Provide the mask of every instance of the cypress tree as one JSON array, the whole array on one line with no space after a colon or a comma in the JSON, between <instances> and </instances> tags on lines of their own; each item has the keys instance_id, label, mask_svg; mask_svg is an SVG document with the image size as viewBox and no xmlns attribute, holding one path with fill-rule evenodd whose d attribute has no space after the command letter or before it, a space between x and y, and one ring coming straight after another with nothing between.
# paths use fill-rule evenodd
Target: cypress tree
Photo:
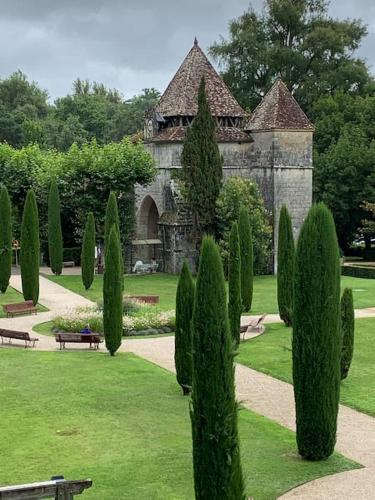
<instances>
[{"instance_id":1,"label":"cypress tree","mask_svg":"<svg viewBox=\"0 0 375 500\"><path fill-rule=\"evenodd\" d=\"M0 292L5 293L9 284L11 274L12 258L12 231L11 208L11 204L7 189L4 185L0 191Z\"/></svg>"},{"instance_id":2,"label":"cypress tree","mask_svg":"<svg viewBox=\"0 0 375 500\"><path fill-rule=\"evenodd\" d=\"M60 275L62 271L63 261L63 239L61 225L60 202L59 191L56 182L52 180L50 187L48 199L48 240L50 264L51 269L54 274Z\"/></svg>"},{"instance_id":3,"label":"cypress tree","mask_svg":"<svg viewBox=\"0 0 375 500\"><path fill-rule=\"evenodd\" d=\"M341 339L340 324L340 279L339 252L334 222L331 213L325 205L321 203L312 207L302 227L297 246L295 272L293 326L293 375L296 410L297 444L300 455L306 459L319 460L329 457L333 452L336 439L337 418L339 398Z\"/></svg>"},{"instance_id":4,"label":"cypress tree","mask_svg":"<svg viewBox=\"0 0 375 500\"><path fill-rule=\"evenodd\" d=\"M25 300L32 300L34 305L38 302L39 292L39 274L40 252L39 227L38 208L34 191L30 189L27 194L24 206L21 228L21 239L20 260L22 285L23 293Z\"/></svg>"},{"instance_id":5,"label":"cypress tree","mask_svg":"<svg viewBox=\"0 0 375 500\"><path fill-rule=\"evenodd\" d=\"M199 85L198 99L198 109L197 114L187 132L181 156L182 176L186 189L186 199L192 211L195 226L198 231L212 232L216 211L216 203L221 187L223 161L219 151L216 135L216 123L211 113L205 90L205 81L203 77Z\"/></svg>"},{"instance_id":6,"label":"cypress tree","mask_svg":"<svg viewBox=\"0 0 375 500\"><path fill-rule=\"evenodd\" d=\"M176 315L175 338L175 363L177 380L183 391L184 396L190 394L192 383L192 317L194 301L194 284L187 262L184 261L179 279L176 296Z\"/></svg>"},{"instance_id":7,"label":"cypress tree","mask_svg":"<svg viewBox=\"0 0 375 500\"><path fill-rule=\"evenodd\" d=\"M341 330L342 342L341 365L341 380L345 379L347 377L353 356L354 342L354 336L355 322L352 289L346 288L343 293L341 300Z\"/></svg>"},{"instance_id":8,"label":"cypress tree","mask_svg":"<svg viewBox=\"0 0 375 500\"><path fill-rule=\"evenodd\" d=\"M86 290L90 288L92 284L94 278L95 268L95 246L96 242L95 227L95 223L94 216L92 212L90 212L87 217L87 219L83 238L81 254L81 269L82 281L84 285Z\"/></svg>"},{"instance_id":9,"label":"cypress tree","mask_svg":"<svg viewBox=\"0 0 375 500\"><path fill-rule=\"evenodd\" d=\"M241 290L241 260L238 227L237 222L233 222L231 230L229 240L228 280L228 293L229 297L228 304L228 312L231 334L236 346L238 346L240 341L240 327L242 307Z\"/></svg>"},{"instance_id":10,"label":"cypress tree","mask_svg":"<svg viewBox=\"0 0 375 500\"><path fill-rule=\"evenodd\" d=\"M120 243L121 257L121 274L123 277L124 271L124 267L122 251L121 239L119 219L118 210L117 200L115 192L111 192L109 195L106 208L105 219L105 226L104 249L104 255L106 255L106 248L112 226L114 225L118 233Z\"/></svg>"},{"instance_id":11,"label":"cypress tree","mask_svg":"<svg viewBox=\"0 0 375 500\"><path fill-rule=\"evenodd\" d=\"M240 245L241 267L241 294L243 311L249 311L251 308L253 293L253 255L252 232L248 213L245 207L242 207L240 211L238 228Z\"/></svg>"},{"instance_id":12,"label":"cypress tree","mask_svg":"<svg viewBox=\"0 0 375 500\"><path fill-rule=\"evenodd\" d=\"M106 258L106 263L103 280L103 324L106 347L112 357L120 346L122 337L122 315L123 311L122 294L121 257L121 251L118 231L114 225L109 234L107 245Z\"/></svg>"},{"instance_id":13,"label":"cypress tree","mask_svg":"<svg viewBox=\"0 0 375 500\"><path fill-rule=\"evenodd\" d=\"M239 450L237 426L237 407L235 397L233 355L233 342L230 334L227 310L227 301L222 263L218 248L211 237L205 237L202 244L196 288L193 316L193 378L191 419L192 423L195 496L196 500L235 500L244 498L244 489Z\"/></svg>"},{"instance_id":14,"label":"cypress tree","mask_svg":"<svg viewBox=\"0 0 375 500\"><path fill-rule=\"evenodd\" d=\"M285 205L283 205L280 212L278 236L277 267L277 291L278 305L280 317L287 326L291 326L292 322L293 302L293 285L294 271L295 249L293 235L291 218Z\"/></svg>"}]
</instances>

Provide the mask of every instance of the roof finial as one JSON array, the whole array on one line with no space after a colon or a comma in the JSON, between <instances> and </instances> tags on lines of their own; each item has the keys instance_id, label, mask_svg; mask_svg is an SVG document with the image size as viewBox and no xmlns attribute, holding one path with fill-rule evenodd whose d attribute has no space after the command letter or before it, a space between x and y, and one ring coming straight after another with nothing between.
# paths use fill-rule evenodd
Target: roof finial
<instances>
[{"instance_id":1,"label":"roof finial","mask_svg":"<svg viewBox=\"0 0 375 500\"><path fill-rule=\"evenodd\" d=\"M196 36L195 35L194 42L194 46L198 46L198 41Z\"/></svg>"}]
</instances>

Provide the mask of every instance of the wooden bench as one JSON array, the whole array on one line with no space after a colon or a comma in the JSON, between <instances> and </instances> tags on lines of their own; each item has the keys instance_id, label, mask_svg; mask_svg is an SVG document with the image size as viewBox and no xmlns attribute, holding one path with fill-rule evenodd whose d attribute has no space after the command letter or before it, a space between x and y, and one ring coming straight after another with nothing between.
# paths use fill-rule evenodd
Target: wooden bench
<instances>
[{"instance_id":1,"label":"wooden bench","mask_svg":"<svg viewBox=\"0 0 375 500\"><path fill-rule=\"evenodd\" d=\"M52 498L64 500L69 500L73 499L75 495L80 495L86 489L92 486L92 479L80 480L66 480L62 477L61 479L56 479L49 481L17 485L6 486L0 487L0 500L28 500L35 499Z\"/></svg>"},{"instance_id":2,"label":"wooden bench","mask_svg":"<svg viewBox=\"0 0 375 500\"><path fill-rule=\"evenodd\" d=\"M14 315L21 314L25 314L29 313L33 314L37 314L37 309L34 305L32 300L30 300L23 302L19 303L7 304L3 305L3 309L6 313L8 318L9 317L14 317Z\"/></svg>"},{"instance_id":3,"label":"wooden bench","mask_svg":"<svg viewBox=\"0 0 375 500\"><path fill-rule=\"evenodd\" d=\"M4 344L4 338L8 338L11 345L11 339L23 340L25 343L25 348L30 347L35 347L35 342L39 340L38 338L32 338L28 332L15 331L6 329L0 329L0 337L1 335L2 344Z\"/></svg>"},{"instance_id":4,"label":"wooden bench","mask_svg":"<svg viewBox=\"0 0 375 500\"><path fill-rule=\"evenodd\" d=\"M65 349L65 343L89 343L91 348L94 344L94 349L99 349L99 345L102 341L99 334L95 334L93 333L89 334L79 333L63 333L59 332L54 334L56 342L60 342L60 350Z\"/></svg>"},{"instance_id":5,"label":"wooden bench","mask_svg":"<svg viewBox=\"0 0 375 500\"><path fill-rule=\"evenodd\" d=\"M75 267L75 262L73 261L65 261L64 260L63 265L64 268L69 267Z\"/></svg>"},{"instance_id":6,"label":"wooden bench","mask_svg":"<svg viewBox=\"0 0 375 500\"><path fill-rule=\"evenodd\" d=\"M159 303L159 296L155 295L132 295L130 296L125 296L125 299L132 300L137 300L137 301L149 304L155 304Z\"/></svg>"}]
</instances>

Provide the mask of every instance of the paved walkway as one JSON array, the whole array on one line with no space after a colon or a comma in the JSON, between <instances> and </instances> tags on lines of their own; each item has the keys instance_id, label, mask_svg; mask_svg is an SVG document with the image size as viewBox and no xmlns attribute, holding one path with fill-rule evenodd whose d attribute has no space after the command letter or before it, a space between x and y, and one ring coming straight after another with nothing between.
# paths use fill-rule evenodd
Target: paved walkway
<instances>
[{"instance_id":1,"label":"paved walkway","mask_svg":"<svg viewBox=\"0 0 375 500\"><path fill-rule=\"evenodd\" d=\"M375 496L375 419L340 404L336 450L351 459L363 465L363 469L346 472L329 476L306 483L283 495L281 499L350 499L373 500ZM243 406L269 418L294 431L295 421L293 389L291 385L237 363L236 368L236 396ZM74 307L92 305L90 301L42 277L40 281L40 303L48 307L51 311L33 316L22 317L13 319L0 319L0 326L16 329L17 328L30 331L35 324L50 320L54 316ZM119 350L134 353L174 373L174 336L146 339L126 339ZM38 334L39 339L38 349L47 350L56 350L54 338ZM356 317L375 317L375 307L363 310L356 311ZM20 276L12 276L11 286L20 290ZM277 315L269 315L266 322L274 322L278 319ZM247 322L249 317L244 317L242 321Z\"/></svg>"}]
</instances>

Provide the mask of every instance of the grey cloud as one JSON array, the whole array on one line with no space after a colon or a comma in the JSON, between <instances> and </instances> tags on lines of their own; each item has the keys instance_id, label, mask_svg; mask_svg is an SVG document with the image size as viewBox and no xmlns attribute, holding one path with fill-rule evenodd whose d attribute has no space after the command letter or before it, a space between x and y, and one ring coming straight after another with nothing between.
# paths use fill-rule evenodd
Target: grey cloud
<instances>
[{"instance_id":1,"label":"grey cloud","mask_svg":"<svg viewBox=\"0 0 375 500\"><path fill-rule=\"evenodd\" d=\"M206 48L221 35L226 35L229 20L238 16L250 6L248 0L234 0L227 2L212 0L162 0L156 1L132 0L1 0L0 37L0 76L4 77L19 68L51 93L53 98L70 92L72 81L78 76L102 82L110 87L116 87L128 97L146 87L156 87L162 92L191 46L194 36L198 37L201 47ZM373 47L375 35L375 6L371 0L344 1L334 0L331 5L331 14L338 17L362 17L369 26L370 36L361 49L360 56L367 57L370 64L375 63ZM252 5L259 8L262 0L255 0Z\"/></svg>"}]
</instances>

